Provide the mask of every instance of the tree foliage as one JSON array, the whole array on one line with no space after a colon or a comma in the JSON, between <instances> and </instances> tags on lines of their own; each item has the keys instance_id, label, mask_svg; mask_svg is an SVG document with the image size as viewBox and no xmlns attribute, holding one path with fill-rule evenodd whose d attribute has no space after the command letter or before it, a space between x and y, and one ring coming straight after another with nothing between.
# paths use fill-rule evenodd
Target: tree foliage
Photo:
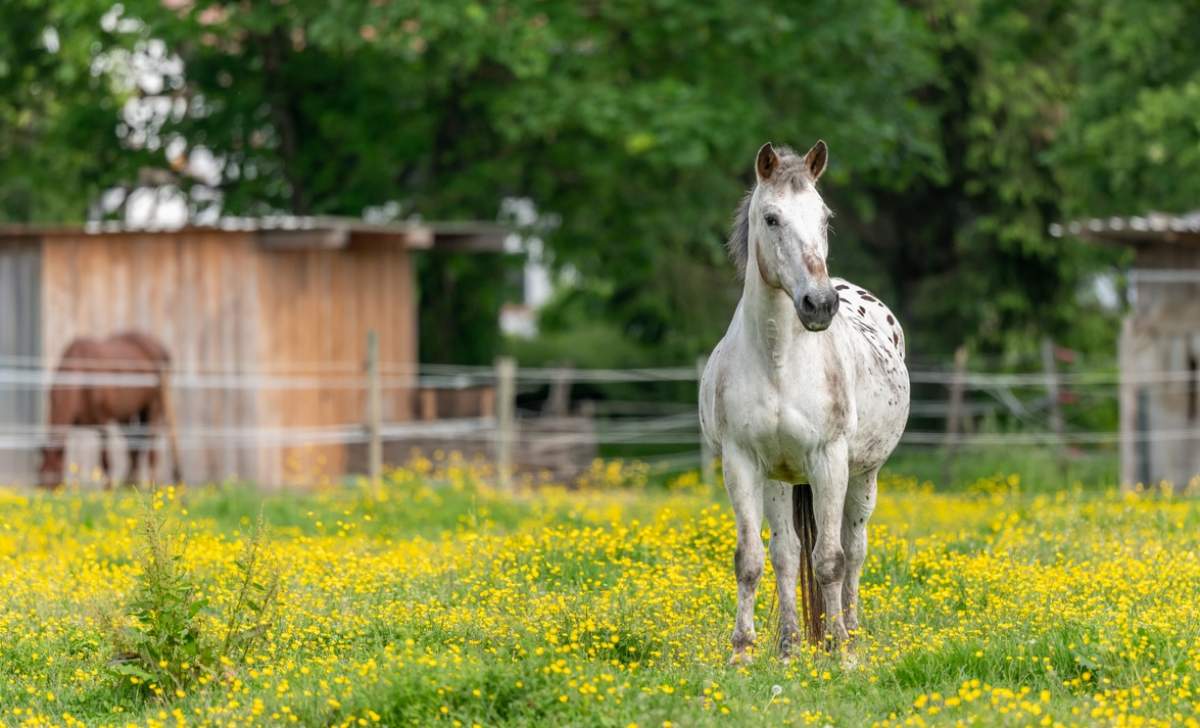
<instances>
[{"instance_id":1,"label":"tree foliage","mask_svg":"<svg viewBox=\"0 0 1200 728\"><path fill-rule=\"evenodd\" d=\"M1200 131L1191 112L1200 96L1191 45L1200 27L1200 10L1180 0L1161 3L1153 14L1131 0L945 0L783 3L767 1L544 2L540 0L336 3L312 0L254 3L131 0L123 8L124 30L109 33L96 23L107 2L74 0L72 15L30 4L0 66L50 80L33 89L7 85L0 100L0 149L15 149L20 110L30 108L38 142L24 160L0 162L20 173L0 187L8 216L34 215L34 206L14 207L15 189L39 189L36 209L77 217L102 184L128 186L155 169L189 194L193 212L333 214L497 219L511 198L530 201L554 266L578 271L543 320L549 350L559 332L597 329L597 341L620 336L644 362L677 362L710 347L726 323L740 289L720 247L734 205L749 183L754 152L766 140L803 146L824 137L832 150L825 195L837 213L830 262L832 270L876 289L903 314L916 353L936 357L963 342L994 351L1021 350L1045 331L1078 346L1098 345L1081 283L1107 259L1101 251L1047 236L1048 224L1070 215L1196 206ZM494 259L427 256L422 263L423 358L483 362L497 350L495 315L513 274ZM121 90L94 72L97 57L149 47L160 41L182 67L125 94L153 111L133 130ZM181 161L201 152L216 159L215 179L191 177ZM53 27L69 41L55 54L37 45L38 27ZM63 192L38 185L36 172L80 181ZM558 356L579 358L578 336L563 336Z\"/></svg>"},{"instance_id":2,"label":"tree foliage","mask_svg":"<svg viewBox=\"0 0 1200 728\"><path fill-rule=\"evenodd\" d=\"M113 43L113 37L102 29L99 19L104 10L92 0L52 3L35 0L14 0L0 4L0 220L13 221L81 220L90 202L99 194L105 173L113 171L115 148L113 134L119 98L107 73L92 64L96 56Z\"/></svg>"},{"instance_id":3,"label":"tree foliage","mask_svg":"<svg viewBox=\"0 0 1200 728\"><path fill-rule=\"evenodd\" d=\"M1200 208L1200 58L1197 54L1197 40L1200 36L1200 4L1186 2L1142 3L1131 0L1087 0L1074 4L1068 22L1074 41L1065 60L1074 73L1076 89L1051 160L1059 167L1066 209L1076 215L1138 214L1149 209L1183 213Z\"/></svg>"}]
</instances>

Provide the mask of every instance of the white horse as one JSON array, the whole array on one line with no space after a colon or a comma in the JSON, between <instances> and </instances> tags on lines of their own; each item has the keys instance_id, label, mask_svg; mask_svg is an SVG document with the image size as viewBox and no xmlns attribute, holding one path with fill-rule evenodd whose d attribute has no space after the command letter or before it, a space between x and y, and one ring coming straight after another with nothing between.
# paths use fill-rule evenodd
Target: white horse
<instances>
[{"instance_id":1,"label":"white horse","mask_svg":"<svg viewBox=\"0 0 1200 728\"><path fill-rule=\"evenodd\" d=\"M781 650L785 656L799 638L796 604L797 577L807 577L805 605L809 641L820 642L823 633L842 645L858 627L856 608L860 573L866 554L866 527L876 501L876 475L900 439L909 412L909 386L902 329L886 306L862 288L827 275L827 224L831 214L814 186L827 165L827 146L820 140L803 156L765 143L756 158L757 186L742 199L728 246L744 280L742 296L726 334L711 354L700 384L700 420L706 439L721 454L725 484L736 518L737 613L732 639L734 663L749 660L756 636L753 616L756 591L765 560L760 528L764 511L771 530L770 549L778 585Z\"/></svg>"}]
</instances>

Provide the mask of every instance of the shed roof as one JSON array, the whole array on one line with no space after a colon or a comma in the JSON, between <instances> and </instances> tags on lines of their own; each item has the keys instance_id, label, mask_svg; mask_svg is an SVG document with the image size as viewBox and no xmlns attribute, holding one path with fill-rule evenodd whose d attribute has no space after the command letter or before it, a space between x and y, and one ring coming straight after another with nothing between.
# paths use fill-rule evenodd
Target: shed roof
<instances>
[{"instance_id":1,"label":"shed roof","mask_svg":"<svg viewBox=\"0 0 1200 728\"><path fill-rule=\"evenodd\" d=\"M502 252L509 230L497 224L480 222L429 222L415 221L374 223L350 217L277 215L258 217L224 217L211 224L188 223L177 225L132 225L116 221L103 221L80 224L0 224L0 242L17 239L91 236L148 235L168 237L182 233L209 233L254 234L262 247L274 249L344 248L354 240L394 243L413 249L434 249L452 252Z\"/></svg>"},{"instance_id":2,"label":"shed roof","mask_svg":"<svg viewBox=\"0 0 1200 728\"><path fill-rule=\"evenodd\" d=\"M1150 212L1144 215L1127 217L1094 218L1074 221L1064 224L1055 223L1049 226L1049 232L1053 237L1073 236L1105 242L1136 245L1145 245L1157 243L1200 243L1200 209L1192 212L1179 215L1159 212Z\"/></svg>"}]
</instances>

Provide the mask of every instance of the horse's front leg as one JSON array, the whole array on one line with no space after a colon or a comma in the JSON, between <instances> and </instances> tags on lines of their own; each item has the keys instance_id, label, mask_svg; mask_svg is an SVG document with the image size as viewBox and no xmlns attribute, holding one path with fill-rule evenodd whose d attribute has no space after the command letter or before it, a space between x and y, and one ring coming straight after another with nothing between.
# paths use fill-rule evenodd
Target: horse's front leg
<instances>
[{"instance_id":1,"label":"horse's front leg","mask_svg":"<svg viewBox=\"0 0 1200 728\"><path fill-rule=\"evenodd\" d=\"M136 488L141 480L141 463L148 443L145 434L135 431L138 425L135 421L125 432L125 437L127 444L129 466L125 481L127 486ZM153 472L153 464L151 463L151 475Z\"/></svg>"},{"instance_id":2,"label":"horse's front leg","mask_svg":"<svg viewBox=\"0 0 1200 728\"><path fill-rule=\"evenodd\" d=\"M846 572L842 592L845 624L848 631L853 632L859 629L858 606L859 580L867 552L867 524L876 504L877 492L877 471L850 478L845 502L842 532L842 543L846 560Z\"/></svg>"},{"instance_id":3,"label":"horse's front leg","mask_svg":"<svg viewBox=\"0 0 1200 728\"><path fill-rule=\"evenodd\" d=\"M99 438L99 463L102 474L102 487L106 490L112 490L114 486L114 480L112 474L109 447L109 441L107 428L103 427L98 430Z\"/></svg>"},{"instance_id":4,"label":"horse's front leg","mask_svg":"<svg viewBox=\"0 0 1200 728\"><path fill-rule=\"evenodd\" d=\"M770 543L770 554L776 577L779 614L779 636L781 657L788 658L792 648L801 642L796 603L796 592L801 556L801 544L794 525L792 485L776 481L768 481L764 498L764 510L771 530Z\"/></svg>"},{"instance_id":5,"label":"horse's front leg","mask_svg":"<svg viewBox=\"0 0 1200 728\"><path fill-rule=\"evenodd\" d=\"M752 660L751 652L755 641L754 613L757 587L762 574L765 554L761 536L763 480L753 459L731 447L725 447L723 455L723 471L726 487L735 516L737 543L734 564L737 583L737 601L735 627L732 636L732 665Z\"/></svg>"},{"instance_id":6,"label":"horse's front leg","mask_svg":"<svg viewBox=\"0 0 1200 728\"><path fill-rule=\"evenodd\" d=\"M825 620L825 634L833 639L835 644L844 644L848 638L842 612L842 590L846 569L846 560L841 537L844 505L848 482L848 463L847 444L843 438L815 450L808 458L808 472L813 494L813 506L816 529L816 542L812 556L813 572L822 596Z\"/></svg>"}]
</instances>

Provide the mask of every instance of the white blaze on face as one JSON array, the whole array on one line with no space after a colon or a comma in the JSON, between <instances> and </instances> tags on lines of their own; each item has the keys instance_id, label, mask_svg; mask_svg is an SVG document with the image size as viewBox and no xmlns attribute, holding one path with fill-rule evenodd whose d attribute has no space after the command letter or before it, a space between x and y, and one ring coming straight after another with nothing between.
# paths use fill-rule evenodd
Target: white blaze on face
<instances>
[{"instance_id":1,"label":"white blaze on face","mask_svg":"<svg viewBox=\"0 0 1200 728\"><path fill-rule=\"evenodd\" d=\"M812 185L806 182L800 184L798 190L790 181L779 185L760 185L756 192L751 214L752 236L762 248L758 252L763 278L768 284L782 289L793 298L801 297L810 287L828 286L828 275L825 261L828 253L827 226L829 211L819 194Z\"/></svg>"},{"instance_id":2,"label":"white blaze on face","mask_svg":"<svg viewBox=\"0 0 1200 728\"><path fill-rule=\"evenodd\" d=\"M829 212L820 195L812 185L805 182L798 191L793 190L791 185L785 185L783 190L779 190L770 195L774 198L774 204L781 212L789 240L784 244L791 243L797 246L804 257L812 256L824 262L828 251L826 225Z\"/></svg>"}]
</instances>

